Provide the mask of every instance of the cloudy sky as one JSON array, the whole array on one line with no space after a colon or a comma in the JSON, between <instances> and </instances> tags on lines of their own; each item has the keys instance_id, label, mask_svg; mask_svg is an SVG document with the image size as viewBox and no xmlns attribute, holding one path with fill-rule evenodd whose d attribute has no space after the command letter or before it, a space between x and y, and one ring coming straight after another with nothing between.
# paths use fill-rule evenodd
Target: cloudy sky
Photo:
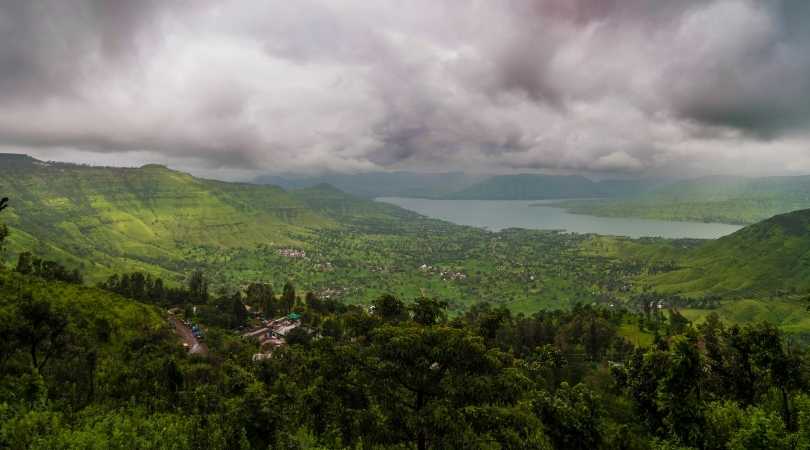
<instances>
[{"instance_id":1,"label":"cloudy sky","mask_svg":"<svg viewBox=\"0 0 810 450\"><path fill-rule=\"evenodd\" d=\"M0 3L0 151L24 152L46 159L120 165L160 162L201 173L234 174L289 171L460 170L483 172L543 172L630 176L664 174L683 176L707 173L785 174L810 173L810 4L805 0L224 0L5 0Z\"/></svg>"}]
</instances>

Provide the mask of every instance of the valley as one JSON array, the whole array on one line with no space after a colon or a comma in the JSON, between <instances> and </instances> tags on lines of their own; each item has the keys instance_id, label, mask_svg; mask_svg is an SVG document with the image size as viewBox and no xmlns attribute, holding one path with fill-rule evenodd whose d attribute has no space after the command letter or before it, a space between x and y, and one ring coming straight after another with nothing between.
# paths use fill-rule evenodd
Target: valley
<instances>
[{"instance_id":1,"label":"valley","mask_svg":"<svg viewBox=\"0 0 810 450\"><path fill-rule=\"evenodd\" d=\"M279 287L290 281L303 291L350 304L368 304L386 292L407 300L427 296L446 300L450 315L460 315L481 300L527 314L546 309L569 308L576 304L635 305L639 297L655 291L663 300L675 295L681 307L690 311L706 297L716 297L726 303L710 302L722 315L732 317L732 302L742 299L764 306L775 295L789 311L801 310L799 297L810 289L801 268L807 245L801 231L808 228L801 213L748 228L715 241L645 237L633 239L600 235L633 230L631 222L599 224L578 231L597 231L589 234L499 226L493 231L432 219L386 203L354 197L326 184L287 191L275 187L205 180L155 165L129 169L79 166L38 161L21 155L6 155L0 174L0 188L14 199L4 217L11 229L4 258L12 265L20 252L29 251L80 271L88 283L102 282L115 273L142 272L162 278L171 285L183 285L192 271L204 271L216 291L240 289L251 283L266 283ZM514 218L541 210L532 202L522 202L519 210L495 212L487 202L464 200L457 209L464 215L476 210L488 218ZM732 233L737 227L706 224L672 224L673 232L690 237ZM786 312L783 322L798 334L810 330ZM665 233L667 222L650 222L642 233ZM452 201L417 200L424 203L436 202L443 214L453 210ZM767 314L760 307L749 313L753 321ZM698 319L712 311L697 309L689 313ZM489 202L500 208L520 202ZM760 256L752 259L744 255L748 250ZM395 200L407 207L414 201ZM431 209L413 209L431 215Z\"/></svg>"},{"instance_id":2,"label":"valley","mask_svg":"<svg viewBox=\"0 0 810 450\"><path fill-rule=\"evenodd\" d=\"M89 441L123 448L136 440L145 448L159 448L166 429L179 439L177 448L287 447L317 440L326 448L349 448L341 443L370 439L386 448L414 448L413 430L423 430L451 447L468 442L444 426L444 412L425 420L423 410L483 408L454 419L476 436L491 436L513 449L527 441L513 436L515 429L546 429L529 440L529 449L565 448L572 439L590 439L579 430L552 432L540 425L563 420L559 406L594 411L576 420L599 427L592 435L608 449L630 439L641 448L652 448L655 432L638 422L636 409L646 407L635 386L652 377L668 393L665 375L650 373L648 359L675 371L684 354L732 368L678 375L711 390L713 397L745 400L746 396L720 387L740 379L725 370L754 370L738 365L740 339L759 343L750 350L758 371L774 372L773 354L797 368L796 352L810 341L805 255L810 254L810 209L778 216L745 228L727 227L719 239L637 237L501 226L492 230L432 218L388 203L352 196L326 183L295 189L207 180L155 165L132 168L86 167L8 155L0 172L0 192L11 197L2 217L9 226L0 271L0 330L11 339L0 344L0 393L23 390L24 398L0 409L0 442L19 448L81 448ZM596 396L634 407L625 415L592 404ZM665 402L643 414L647 417L670 417L674 402ZM431 395L417 411L402 412L421 392ZM760 411L771 391L760 386L753 391ZM53 421L46 428L24 434L28 421ZM538 214L537 201L522 201L521 211ZM395 438L374 432L381 427L401 430ZM713 342L721 347L702 357L701 345ZM461 200L469 212L482 207L481 201ZM424 420L425 425L393 424L402 418ZM324 419L341 424L332 431L321 429ZM789 398L804 402L802 392L790 387ZM782 439L798 439L796 433L781 432ZM485 217L509 216L483 209ZM457 396L468 382L476 388ZM504 413L512 418L494 427Z\"/></svg>"}]
</instances>

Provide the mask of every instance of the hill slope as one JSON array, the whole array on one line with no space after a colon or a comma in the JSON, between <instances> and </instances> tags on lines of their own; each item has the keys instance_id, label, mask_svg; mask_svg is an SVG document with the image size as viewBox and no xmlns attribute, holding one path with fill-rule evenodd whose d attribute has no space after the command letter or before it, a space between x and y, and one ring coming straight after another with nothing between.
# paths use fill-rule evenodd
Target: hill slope
<instances>
[{"instance_id":1,"label":"hill slope","mask_svg":"<svg viewBox=\"0 0 810 450\"><path fill-rule=\"evenodd\" d=\"M535 200L580 197L591 197L603 195L594 182L584 177L578 176L561 176L522 174L520 175L511 175L495 176L483 181L463 190L447 195L446 198L453 199L486 200Z\"/></svg>"},{"instance_id":2,"label":"hill slope","mask_svg":"<svg viewBox=\"0 0 810 450\"><path fill-rule=\"evenodd\" d=\"M720 222L736 224L751 224L775 215L810 207L810 176L793 176L752 178L732 176L713 176L677 182L657 187L632 198L595 202L581 201L567 202L563 205L573 212L606 216L628 216L670 220L686 220L708 222Z\"/></svg>"},{"instance_id":3,"label":"hill slope","mask_svg":"<svg viewBox=\"0 0 810 450\"><path fill-rule=\"evenodd\" d=\"M631 195L648 189L657 183L651 180L638 179L634 180L608 180L596 182L582 176L568 176L533 174L520 174L516 175L504 175L491 177L462 190L447 195L443 198L452 199L485 200L532 200L601 197L613 197Z\"/></svg>"},{"instance_id":4,"label":"hill slope","mask_svg":"<svg viewBox=\"0 0 810 450\"><path fill-rule=\"evenodd\" d=\"M744 228L732 234L702 245L685 255L680 262L682 269L653 277L650 282L661 290L695 294L708 293L739 297L752 297L774 295L780 293L810 291L810 209L780 215Z\"/></svg>"},{"instance_id":5,"label":"hill slope","mask_svg":"<svg viewBox=\"0 0 810 450\"><path fill-rule=\"evenodd\" d=\"M186 270L192 255L202 249L250 248L262 244L294 244L312 228L337 227L337 212L359 214L393 214L396 208L350 197L338 191L331 192L330 196L320 196L324 190L291 194L277 187L206 180L155 165L133 168L92 167L55 163L45 163L22 155L0 155L0 193L11 198L10 206L4 213L3 221L13 228L10 243L11 253L26 250L79 267L93 280L119 270L146 270L171 278Z\"/></svg>"},{"instance_id":6,"label":"hill slope","mask_svg":"<svg viewBox=\"0 0 810 450\"><path fill-rule=\"evenodd\" d=\"M279 176L265 175L257 177L254 182L260 184L267 184L278 185L285 189L301 189L315 187L319 185L328 184L350 194L366 198L387 197L406 197L429 198L439 197L468 187L481 180L482 176L467 174L458 172L448 173L429 174L406 172L370 172L355 174L327 174L316 176Z\"/></svg>"},{"instance_id":7,"label":"hill slope","mask_svg":"<svg viewBox=\"0 0 810 450\"><path fill-rule=\"evenodd\" d=\"M329 184L324 183L316 186L290 191L291 196L300 201L315 213L343 222L359 218L365 219L372 218L395 218L399 219L416 218L417 214L390 204L365 200L346 193Z\"/></svg>"}]
</instances>

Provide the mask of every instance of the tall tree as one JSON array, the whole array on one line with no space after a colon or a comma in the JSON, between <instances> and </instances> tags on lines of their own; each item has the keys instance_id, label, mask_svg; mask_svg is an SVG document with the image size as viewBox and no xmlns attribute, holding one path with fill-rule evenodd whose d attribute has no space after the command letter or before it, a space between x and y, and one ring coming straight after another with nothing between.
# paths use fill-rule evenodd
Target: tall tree
<instances>
[{"instance_id":1,"label":"tall tree","mask_svg":"<svg viewBox=\"0 0 810 450\"><path fill-rule=\"evenodd\" d=\"M207 303L209 298L209 284L205 275L201 270L197 269L190 276L188 283L190 298L193 302L202 303Z\"/></svg>"},{"instance_id":2,"label":"tall tree","mask_svg":"<svg viewBox=\"0 0 810 450\"><path fill-rule=\"evenodd\" d=\"M290 281L287 281L284 286L281 301L285 313L290 313L295 305L296 299L296 294L295 289L293 285Z\"/></svg>"},{"instance_id":3,"label":"tall tree","mask_svg":"<svg viewBox=\"0 0 810 450\"><path fill-rule=\"evenodd\" d=\"M36 299L29 295L25 295L21 303L19 314L20 320L17 327L16 334L18 340L28 351L30 355L32 366L40 372L51 358L63 350L67 344L68 338L68 321L66 316L52 309L51 304L47 301Z\"/></svg>"}]
</instances>

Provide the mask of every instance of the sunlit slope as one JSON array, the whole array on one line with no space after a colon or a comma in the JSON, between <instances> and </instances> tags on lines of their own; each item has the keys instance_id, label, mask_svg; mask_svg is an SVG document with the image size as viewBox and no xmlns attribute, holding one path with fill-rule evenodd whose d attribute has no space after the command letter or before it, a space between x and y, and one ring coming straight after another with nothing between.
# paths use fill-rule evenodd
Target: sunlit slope
<instances>
[{"instance_id":1,"label":"sunlit slope","mask_svg":"<svg viewBox=\"0 0 810 450\"><path fill-rule=\"evenodd\" d=\"M92 334L98 331L104 331L110 344L114 344L123 339L130 338L147 333L162 333L167 336L171 336L161 310L155 306L143 304L99 288L60 282L22 275L0 267L0 320L5 318L3 314L9 312L10 305L18 305L25 300L20 300L19 295L29 296L35 300L46 301L56 311L68 315L78 323L86 324L79 332Z\"/></svg>"},{"instance_id":2,"label":"sunlit slope","mask_svg":"<svg viewBox=\"0 0 810 450\"><path fill-rule=\"evenodd\" d=\"M326 216L314 212L300 200L277 187L203 180L155 164L138 168L105 168L43 163L22 156L14 160L0 159L0 193L11 198L11 205L2 219L12 227L12 249L33 249L61 259L76 259L85 265L107 267L123 265L168 270L181 269L183 252L196 246L247 247L264 244L289 242L311 227L333 226L334 222Z\"/></svg>"},{"instance_id":3,"label":"sunlit slope","mask_svg":"<svg viewBox=\"0 0 810 450\"><path fill-rule=\"evenodd\" d=\"M658 290L697 294L708 293L739 297L753 297L810 291L810 209L775 216L717 240L708 242L691 251L678 262L682 269L653 277L649 280Z\"/></svg>"}]
</instances>

